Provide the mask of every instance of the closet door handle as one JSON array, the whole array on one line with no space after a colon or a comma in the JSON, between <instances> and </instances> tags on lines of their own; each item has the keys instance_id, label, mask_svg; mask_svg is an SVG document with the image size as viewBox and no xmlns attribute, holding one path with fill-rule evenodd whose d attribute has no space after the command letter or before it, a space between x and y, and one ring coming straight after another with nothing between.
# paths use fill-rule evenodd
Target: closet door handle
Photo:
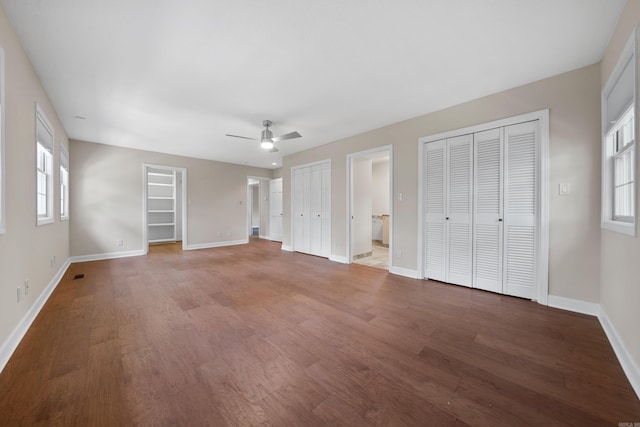
<instances>
[{"instance_id":1,"label":"closet door handle","mask_svg":"<svg viewBox=\"0 0 640 427\"><path fill-rule=\"evenodd\" d=\"M499 218L498 221L501 222L504 220L501 218Z\"/></svg>"},{"instance_id":2,"label":"closet door handle","mask_svg":"<svg viewBox=\"0 0 640 427\"><path fill-rule=\"evenodd\" d=\"M451 218L447 217L446 216L446 220L449 220Z\"/></svg>"}]
</instances>

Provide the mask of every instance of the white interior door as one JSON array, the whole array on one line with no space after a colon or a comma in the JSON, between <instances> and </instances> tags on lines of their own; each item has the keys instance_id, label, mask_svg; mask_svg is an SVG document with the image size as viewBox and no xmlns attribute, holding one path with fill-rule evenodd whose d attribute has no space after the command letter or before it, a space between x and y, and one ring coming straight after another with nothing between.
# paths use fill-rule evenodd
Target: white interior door
<instances>
[{"instance_id":1,"label":"white interior door","mask_svg":"<svg viewBox=\"0 0 640 427\"><path fill-rule=\"evenodd\" d=\"M322 226L321 238L322 240L320 256L326 257L330 257L331 253L331 172L330 163L324 163L322 168L321 177L321 211L320 211Z\"/></svg>"},{"instance_id":2,"label":"white interior door","mask_svg":"<svg viewBox=\"0 0 640 427\"><path fill-rule=\"evenodd\" d=\"M504 279L503 293L510 295L532 299L534 295L536 276L537 231L536 227L538 194L537 181L538 121L507 126L504 131L505 137L505 180L504 199L505 210L504 225L505 229L504 250Z\"/></svg>"},{"instance_id":3,"label":"white interior door","mask_svg":"<svg viewBox=\"0 0 640 427\"><path fill-rule=\"evenodd\" d=\"M315 165L310 168L310 253L314 255L322 255L322 170L322 165Z\"/></svg>"},{"instance_id":4,"label":"white interior door","mask_svg":"<svg viewBox=\"0 0 640 427\"><path fill-rule=\"evenodd\" d=\"M307 168L299 168L294 171L293 188L293 217L294 237L293 242L294 250L300 252L309 253L310 249L310 170Z\"/></svg>"},{"instance_id":5,"label":"white interior door","mask_svg":"<svg viewBox=\"0 0 640 427\"><path fill-rule=\"evenodd\" d=\"M306 167L294 168L293 177L293 250L326 257L330 257L331 243L330 200L330 162L324 163Z\"/></svg>"},{"instance_id":6,"label":"white interior door","mask_svg":"<svg viewBox=\"0 0 640 427\"><path fill-rule=\"evenodd\" d=\"M469 134L446 140L447 159L446 212L445 222L446 228L446 282L470 287L472 283L472 179L473 135Z\"/></svg>"},{"instance_id":7,"label":"white interior door","mask_svg":"<svg viewBox=\"0 0 640 427\"><path fill-rule=\"evenodd\" d=\"M425 191L424 198L424 214L425 221L424 228L425 278L446 281L446 258L445 254L446 230L445 224L446 202L445 192L446 188L446 139L426 144L424 148L424 187Z\"/></svg>"},{"instance_id":8,"label":"white interior door","mask_svg":"<svg viewBox=\"0 0 640 427\"><path fill-rule=\"evenodd\" d=\"M270 220L269 224L270 240L275 241L282 242L283 232L282 224L283 222L283 211L282 178L278 178L270 180L269 185L269 192Z\"/></svg>"},{"instance_id":9,"label":"white interior door","mask_svg":"<svg viewBox=\"0 0 640 427\"><path fill-rule=\"evenodd\" d=\"M473 245L473 287L499 293L503 293L502 280L503 228L503 152L503 128L474 133L474 204Z\"/></svg>"}]
</instances>

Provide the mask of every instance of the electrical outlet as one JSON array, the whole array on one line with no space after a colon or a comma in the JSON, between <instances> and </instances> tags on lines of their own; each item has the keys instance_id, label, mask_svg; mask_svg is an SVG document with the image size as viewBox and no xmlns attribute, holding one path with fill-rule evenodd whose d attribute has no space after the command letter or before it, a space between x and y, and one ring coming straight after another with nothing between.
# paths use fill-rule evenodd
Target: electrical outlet
<instances>
[{"instance_id":1,"label":"electrical outlet","mask_svg":"<svg viewBox=\"0 0 640 427\"><path fill-rule=\"evenodd\" d=\"M29 280L27 279L28 280L24 280L24 294L25 296L28 295L30 287Z\"/></svg>"},{"instance_id":2,"label":"electrical outlet","mask_svg":"<svg viewBox=\"0 0 640 427\"><path fill-rule=\"evenodd\" d=\"M124 245L124 241L122 239L118 239L120 240L117 240L117 246L121 246L120 247Z\"/></svg>"},{"instance_id":3,"label":"electrical outlet","mask_svg":"<svg viewBox=\"0 0 640 427\"><path fill-rule=\"evenodd\" d=\"M23 293L22 288L23 287L19 286L17 288L17 303L19 303L22 301Z\"/></svg>"},{"instance_id":4,"label":"electrical outlet","mask_svg":"<svg viewBox=\"0 0 640 427\"><path fill-rule=\"evenodd\" d=\"M54 259L52 256L50 259L50 267L53 267L54 265Z\"/></svg>"},{"instance_id":5,"label":"electrical outlet","mask_svg":"<svg viewBox=\"0 0 640 427\"><path fill-rule=\"evenodd\" d=\"M226 236L230 237L232 234L232 232L231 231L227 231L226 234Z\"/></svg>"},{"instance_id":6,"label":"electrical outlet","mask_svg":"<svg viewBox=\"0 0 640 427\"><path fill-rule=\"evenodd\" d=\"M396 252L396 258L401 259L402 257L402 251L399 249L397 249Z\"/></svg>"}]
</instances>

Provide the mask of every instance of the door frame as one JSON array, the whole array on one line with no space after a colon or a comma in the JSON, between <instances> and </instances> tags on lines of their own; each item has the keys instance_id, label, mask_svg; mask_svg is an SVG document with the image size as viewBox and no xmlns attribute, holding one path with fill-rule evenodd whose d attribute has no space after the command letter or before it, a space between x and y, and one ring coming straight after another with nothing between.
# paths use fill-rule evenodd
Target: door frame
<instances>
[{"instance_id":1,"label":"door frame","mask_svg":"<svg viewBox=\"0 0 640 427\"><path fill-rule=\"evenodd\" d=\"M389 221L389 250L388 271L392 270L393 251L394 241L393 237L394 231L393 223L394 223L394 198L393 145L386 145L366 150L353 153L346 155L346 204L347 208L346 223L346 262L350 265L353 261L352 247L353 235L352 219L353 211L353 162L358 159L364 158L378 153L387 152L389 156L389 212L390 216Z\"/></svg>"},{"instance_id":2,"label":"door frame","mask_svg":"<svg viewBox=\"0 0 640 427\"><path fill-rule=\"evenodd\" d=\"M533 299L543 305L548 305L549 240L549 108L519 115L423 137L418 139L418 202L417 206L418 214L418 236L417 255L418 279L424 279L424 210L423 206L424 190L424 172L423 168L424 148L426 143L470 133L475 133L500 127L504 127L530 121L539 120L540 140L538 155L539 162L538 166L538 184L540 191L536 206L540 214L536 221L539 245L536 252L536 256L538 260L536 272L536 282Z\"/></svg>"},{"instance_id":3,"label":"door frame","mask_svg":"<svg viewBox=\"0 0 640 427\"><path fill-rule=\"evenodd\" d=\"M182 181L181 188L182 199L180 208L182 212L182 222L181 226L182 232L182 250L186 250L188 246L187 237L188 239L187 230L187 169L185 168L147 163L143 163L142 167L143 177L143 207L142 211L143 221L142 240L143 254L147 255L149 250L148 235L148 217L147 208L148 180L147 171L149 168L166 170L180 172ZM178 206L175 206L177 212Z\"/></svg>"}]
</instances>

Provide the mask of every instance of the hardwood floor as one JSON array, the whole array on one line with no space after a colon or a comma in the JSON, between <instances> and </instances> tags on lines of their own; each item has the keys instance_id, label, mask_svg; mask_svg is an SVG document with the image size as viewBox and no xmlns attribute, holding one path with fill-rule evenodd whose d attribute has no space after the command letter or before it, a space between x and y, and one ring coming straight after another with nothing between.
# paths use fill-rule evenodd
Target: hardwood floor
<instances>
[{"instance_id":1,"label":"hardwood floor","mask_svg":"<svg viewBox=\"0 0 640 427\"><path fill-rule=\"evenodd\" d=\"M76 425L80 426L173 425L283 425L568 426L617 426L619 422L640 422L640 402L626 379L596 318L540 306L528 301L439 283L408 279L366 266L337 264L321 258L280 251L280 244L254 239L249 245L181 252L175 245L152 246L149 256L72 264L0 376L0 425ZM85 274L84 279L72 280L79 272Z\"/></svg>"}]
</instances>

